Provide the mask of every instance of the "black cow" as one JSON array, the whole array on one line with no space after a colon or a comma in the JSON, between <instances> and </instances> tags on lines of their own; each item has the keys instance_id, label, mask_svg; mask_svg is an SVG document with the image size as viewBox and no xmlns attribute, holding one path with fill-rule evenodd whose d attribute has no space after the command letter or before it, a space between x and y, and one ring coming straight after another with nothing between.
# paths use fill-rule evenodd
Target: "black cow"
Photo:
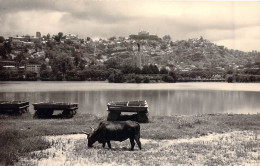
<instances>
[{"instance_id":1,"label":"black cow","mask_svg":"<svg viewBox=\"0 0 260 166\"><path fill-rule=\"evenodd\" d=\"M98 142L103 144L103 148L104 148L106 143L107 143L109 148L111 148L111 144L110 142L111 140L115 141L119 141L121 142L129 138L130 140L131 146L131 150L133 150L135 145L134 139L138 145L138 146L141 150L140 133L140 126L137 122L131 121L120 121L112 122L108 121L104 121L102 122L101 122L96 130L92 129L93 130L91 134L85 133L88 137L88 147L92 147L95 142L98 141Z\"/></svg>"}]
</instances>

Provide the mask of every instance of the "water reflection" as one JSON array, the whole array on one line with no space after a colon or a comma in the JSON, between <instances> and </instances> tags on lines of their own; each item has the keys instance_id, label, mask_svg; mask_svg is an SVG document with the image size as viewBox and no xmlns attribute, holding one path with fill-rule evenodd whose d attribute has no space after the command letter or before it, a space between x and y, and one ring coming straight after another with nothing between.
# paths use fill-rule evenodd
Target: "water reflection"
<instances>
[{"instance_id":1,"label":"water reflection","mask_svg":"<svg viewBox=\"0 0 260 166\"><path fill-rule=\"evenodd\" d=\"M56 101L57 102L75 102L79 103L79 112L82 114L91 113L99 116L103 116L107 114L106 109L106 104L110 101L144 100L147 100L149 107L149 111L150 115L187 115L211 113L255 113L260 112L260 104L259 100L260 96L259 92L230 91L192 90L104 90L102 91L75 91L29 92L0 92L0 100L26 100L30 101L30 104L38 102ZM34 113L32 105L30 105L30 112Z\"/></svg>"}]
</instances>

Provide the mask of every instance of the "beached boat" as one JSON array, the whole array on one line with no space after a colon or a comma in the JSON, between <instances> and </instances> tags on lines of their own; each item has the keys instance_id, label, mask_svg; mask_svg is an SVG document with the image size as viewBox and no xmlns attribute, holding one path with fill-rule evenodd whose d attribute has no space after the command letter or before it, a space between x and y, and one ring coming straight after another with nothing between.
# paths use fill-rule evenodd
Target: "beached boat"
<instances>
[{"instance_id":1,"label":"beached boat","mask_svg":"<svg viewBox=\"0 0 260 166\"><path fill-rule=\"evenodd\" d=\"M75 115L78 108L78 103L74 103L56 102L42 102L38 103L34 103L33 105L35 110L35 116L39 118L48 118L52 116L55 110L56 111L62 111L62 117L66 118L70 118L74 116Z\"/></svg>"},{"instance_id":2,"label":"beached boat","mask_svg":"<svg viewBox=\"0 0 260 166\"><path fill-rule=\"evenodd\" d=\"M23 113L28 112L29 102L27 101L0 101L0 113L8 113L21 114Z\"/></svg>"},{"instance_id":3,"label":"beached boat","mask_svg":"<svg viewBox=\"0 0 260 166\"><path fill-rule=\"evenodd\" d=\"M148 105L146 101L134 101L118 102L112 102L114 101L107 103L108 111L128 112L143 112L147 113L148 111Z\"/></svg>"},{"instance_id":4,"label":"beached boat","mask_svg":"<svg viewBox=\"0 0 260 166\"><path fill-rule=\"evenodd\" d=\"M110 121L130 120L134 120L140 122L148 122L148 105L146 101L145 100L143 101L132 101L116 102L112 101L107 104L107 111L109 112L107 120ZM137 114L129 115L121 115L122 112L132 112Z\"/></svg>"}]
</instances>

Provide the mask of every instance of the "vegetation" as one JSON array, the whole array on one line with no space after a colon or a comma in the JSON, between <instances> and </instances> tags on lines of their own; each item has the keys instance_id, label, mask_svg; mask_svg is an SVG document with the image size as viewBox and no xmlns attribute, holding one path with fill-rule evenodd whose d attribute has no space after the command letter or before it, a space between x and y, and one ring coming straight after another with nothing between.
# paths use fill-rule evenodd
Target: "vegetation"
<instances>
[{"instance_id":1,"label":"vegetation","mask_svg":"<svg viewBox=\"0 0 260 166\"><path fill-rule=\"evenodd\" d=\"M106 119L105 117L98 117L89 114L83 115L78 114L72 119L40 119L36 120L28 113L22 115L22 117L14 116L1 115L0 142L0 164L6 165L11 164L17 161L19 156L28 156L30 151L41 150L50 147L51 144L39 136L69 134L82 133L82 130L86 131L90 131L90 126L97 127L99 122ZM210 115L176 116L162 117L158 116L154 117L150 117L150 123L141 124L141 138L163 140L198 137L210 134L211 133L222 133L234 131L260 131L260 114L250 115L226 114L210 114ZM189 146L196 146L196 144L190 144ZM250 142L241 142L247 144ZM85 148L87 146L80 146Z\"/></svg>"},{"instance_id":2,"label":"vegetation","mask_svg":"<svg viewBox=\"0 0 260 166\"><path fill-rule=\"evenodd\" d=\"M231 83L234 82L260 82L260 75L243 75L237 74L235 75L228 75L227 78L227 82Z\"/></svg>"},{"instance_id":3,"label":"vegetation","mask_svg":"<svg viewBox=\"0 0 260 166\"><path fill-rule=\"evenodd\" d=\"M37 80L37 73L29 71L24 71L20 72L16 71L8 71L0 70L0 80L3 81L33 81Z\"/></svg>"},{"instance_id":4,"label":"vegetation","mask_svg":"<svg viewBox=\"0 0 260 166\"><path fill-rule=\"evenodd\" d=\"M246 68L247 69L238 71L230 70L228 71L226 77L227 82L231 83L232 82L260 82L260 72L259 67L260 69L260 63L258 62L254 62L256 63L248 64L247 63Z\"/></svg>"},{"instance_id":5,"label":"vegetation","mask_svg":"<svg viewBox=\"0 0 260 166\"><path fill-rule=\"evenodd\" d=\"M174 140L163 140L163 141L147 139L142 143L144 150L136 150L132 152L127 151L128 142L121 143L113 142L113 146L117 146L112 150L103 149L100 145L91 149L86 149L87 143L82 140L78 140L75 144L75 156L71 157L68 161L73 163L73 158L80 158L94 164L108 164L113 163L113 165L134 165L138 164L145 165L213 165L250 165L259 164L260 159L258 155L259 150L259 141L255 138L255 134L252 132L233 132L225 134L217 134L210 137L205 136L201 138Z\"/></svg>"},{"instance_id":6,"label":"vegetation","mask_svg":"<svg viewBox=\"0 0 260 166\"><path fill-rule=\"evenodd\" d=\"M1 133L0 142L0 148L1 146L0 153L0 159L3 161L0 161L0 165L12 165L16 162L17 162L19 157L23 156L28 155L29 152L41 150L45 149L50 147L50 143L40 137L30 135L33 133L27 133L23 132L18 129L11 129Z\"/></svg>"}]
</instances>

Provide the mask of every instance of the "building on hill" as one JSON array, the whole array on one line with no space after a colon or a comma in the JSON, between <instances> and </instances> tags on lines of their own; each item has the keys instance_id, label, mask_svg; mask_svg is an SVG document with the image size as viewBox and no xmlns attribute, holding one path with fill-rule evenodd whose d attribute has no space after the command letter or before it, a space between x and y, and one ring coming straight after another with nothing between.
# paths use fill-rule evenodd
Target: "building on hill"
<instances>
[{"instance_id":1,"label":"building on hill","mask_svg":"<svg viewBox=\"0 0 260 166\"><path fill-rule=\"evenodd\" d=\"M80 42L79 37L78 39L78 35L68 34L66 34L65 37L65 41L72 41L70 42L79 44Z\"/></svg>"},{"instance_id":2,"label":"building on hill","mask_svg":"<svg viewBox=\"0 0 260 166\"><path fill-rule=\"evenodd\" d=\"M22 36L10 37L9 39L10 41L15 43L24 42L31 42L40 41L40 38L28 35L24 35L26 36Z\"/></svg>"},{"instance_id":3,"label":"building on hill","mask_svg":"<svg viewBox=\"0 0 260 166\"><path fill-rule=\"evenodd\" d=\"M20 41L18 42L25 41L26 41L26 38L23 36L18 36L16 37L10 37L10 40L13 42L17 42Z\"/></svg>"},{"instance_id":4,"label":"building on hill","mask_svg":"<svg viewBox=\"0 0 260 166\"><path fill-rule=\"evenodd\" d=\"M3 70L14 71L18 70L19 64L18 63L14 61L4 60L0 60L0 66Z\"/></svg>"},{"instance_id":5,"label":"building on hill","mask_svg":"<svg viewBox=\"0 0 260 166\"><path fill-rule=\"evenodd\" d=\"M0 60L0 66L13 66L18 67L19 65L17 62L8 60Z\"/></svg>"},{"instance_id":6,"label":"building on hill","mask_svg":"<svg viewBox=\"0 0 260 166\"><path fill-rule=\"evenodd\" d=\"M159 40L159 37L156 35L150 35L149 32L146 31L142 31L137 34L139 35L131 34L133 35L129 35L129 39L136 40Z\"/></svg>"},{"instance_id":7,"label":"building on hill","mask_svg":"<svg viewBox=\"0 0 260 166\"><path fill-rule=\"evenodd\" d=\"M36 32L36 38L41 38L41 33L40 32Z\"/></svg>"},{"instance_id":8,"label":"building on hill","mask_svg":"<svg viewBox=\"0 0 260 166\"><path fill-rule=\"evenodd\" d=\"M30 71L35 72L38 74L39 74L41 65L39 64L26 64L26 71Z\"/></svg>"},{"instance_id":9,"label":"building on hill","mask_svg":"<svg viewBox=\"0 0 260 166\"><path fill-rule=\"evenodd\" d=\"M140 36L149 36L149 32L147 31L141 31L137 34Z\"/></svg>"},{"instance_id":10,"label":"building on hill","mask_svg":"<svg viewBox=\"0 0 260 166\"><path fill-rule=\"evenodd\" d=\"M7 66L2 66L3 70L8 71L17 71L19 69L17 67L13 66L5 65Z\"/></svg>"}]
</instances>

